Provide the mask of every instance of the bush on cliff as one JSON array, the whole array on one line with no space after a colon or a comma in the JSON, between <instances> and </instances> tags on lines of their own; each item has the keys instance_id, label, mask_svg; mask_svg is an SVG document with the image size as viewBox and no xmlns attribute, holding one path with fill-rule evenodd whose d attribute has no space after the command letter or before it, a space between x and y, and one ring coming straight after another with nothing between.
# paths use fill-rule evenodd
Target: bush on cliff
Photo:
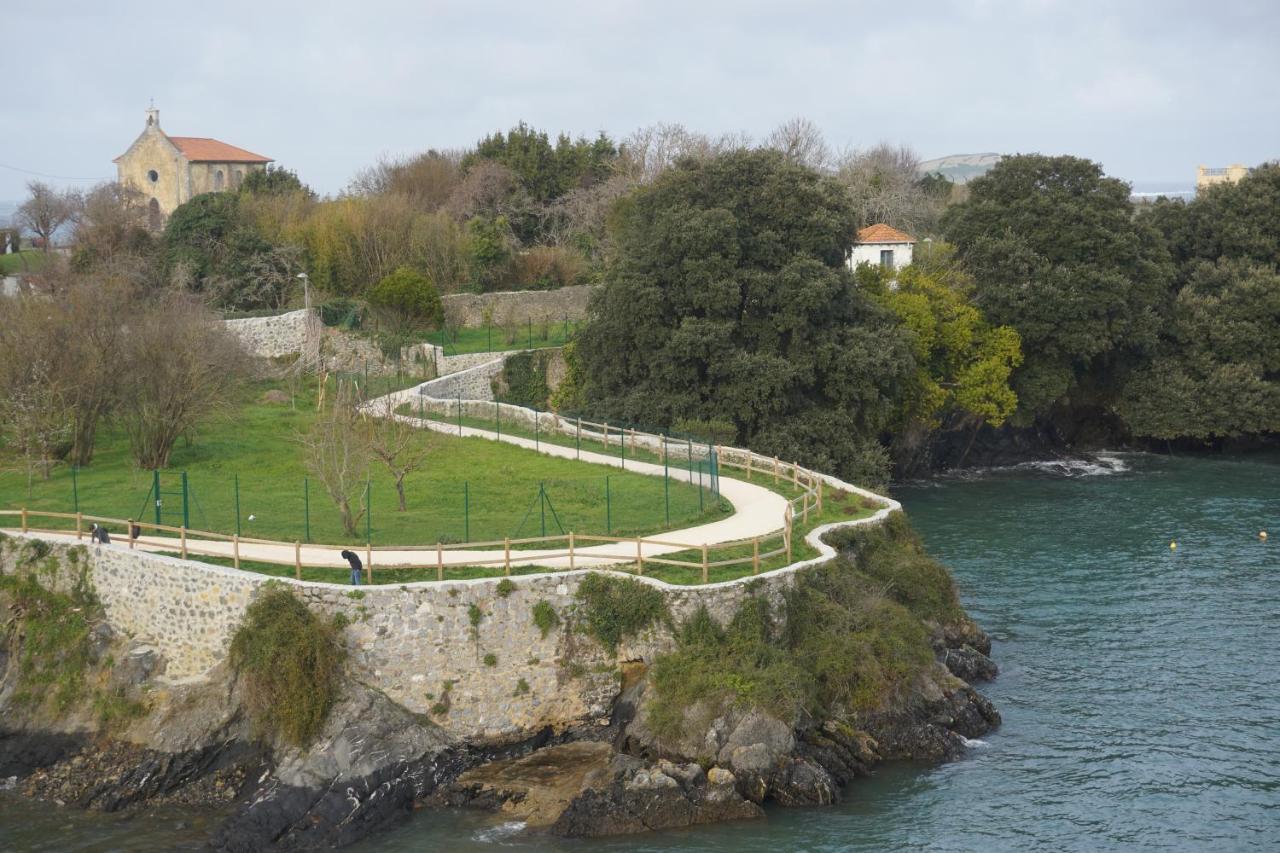
<instances>
[{"instance_id":1,"label":"bush on cliff","mask_svg":"<svg viewBox=\"0 0 1280 853\"><path fill-rule=\"evenodd\" d=\"M277 736L294 745L305 746L317 735L336 699L345 652L339 638L340 625L315 614L287 588L270 583L247 610L243 621L233 637L230 649L230 660L243 680L246 707L258 730L265 735Z\"/></svg>"},{"instance_id":2,"label":"bush on cliff","mask_svg":"<svg viewBox=\"0 0 1280 853\"><path fill-rule=\"evenodd\" d=\"M576 595L581 602L586 632L593 637L612 654L616 652L618 644L627 637L633 636L655 623L669 619L662 591L636 580L599 573L592 573L583 578Z\"/></svg>"},{"instance_id":3,"label":"bush on cliff","mask_svg":"<svg viewBox=\"0 0 1280 853\"><path fill-rule=\"evenodd\" d=\"M916 614L883 594L883 583L858 569L845 558L800 574L793 588L785 594L783 624L775 625L769 602L762 598L748 599L723 629L702 608L677 632L677 651L656 658L653 673L654 698L649 708L650 723L658 735L675 739L685 734L686 710L702 702L716 715L732 707L758 707L794 725L804 716L821 719L884 708L903 696L921 673L933 665L934 658L925 626Z\"/></svg>"},{"instance_id":4,"label":"bush on cliff","mask_svg":"<svg viewBox=\"0 0 1280 853\"><path fill-rule=\"evenodd\" d=\"M942 624L952 624L965 619L951 575L943 565L928 555L922 543L903 513L895 512L879 525L862 525L835 531L826 537L829 544L843 552L856 570L881 585L888 598L904 606L919 618Z\"/></svg>"},{"instance_id":5,"label":"bush on cliff","mask_svg":"<svg viewBox=\"0 0 1280 853\"><path fill-rule=\"evenodd\" d=\"M92 618L101 611L88 585L77 584L70 596L46 589L31 571L16 575L0 575L0 598L7 598L16 617L9 627L21 639L18 660L18 686L14 694L15 704L38 705L51 697L58 713L66 711L84 694L90 659L90 630Z\"/></svg>"}]
</instances>

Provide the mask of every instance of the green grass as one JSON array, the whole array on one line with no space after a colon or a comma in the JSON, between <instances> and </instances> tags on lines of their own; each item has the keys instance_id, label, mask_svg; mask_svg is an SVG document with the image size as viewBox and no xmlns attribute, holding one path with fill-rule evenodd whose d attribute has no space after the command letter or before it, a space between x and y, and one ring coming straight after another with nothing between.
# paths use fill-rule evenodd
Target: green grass
<instances>
[{"instance_id":1,"label":"green grass","mask_svg":"<svg viewBox=\"0 0 1280 853\"><path fill-rule=\"evenodd\" d=\"M540 536L545 522L547 535L571 531L582 534L650 535L668 527L663 479L550 456L481 438L461 439L423 431L421 440L432 445L426 466L406 478L408 512L399 513L393 484L385 469L372 468L370 526L374 545L449 543ZM307 534L304 452L294 438L314 420L314 385L299 395L296 410L287 403L262 403L263 392L280 387L272 383L256 383L245 390L236 406L201 427L190 445L180 442L160 480L166 503L161 522L181 525L181 472L187 471L189 527L227 534L236 533L235 478L239 478L240 531L242 536L339 544L354 541L343 533L337 509L314 478L309 483L310 538ZM75 493L85 514L155 521L150 495L153 474L135 468L123 433L109 428L101 432L93 464L74 475L68 467L59 465L49 480L36 479L29 494L23 461L0 447L0 507L73 512ZM694 486L670 482L670 527L690 526L723 517L724 510ZM50 521L36 521L37 526L54 527Z\"/></svg>"},{"instance_id":2,"label":"green grass","mask_svg":"<svg viewBox=\"0 0 1280 853\"><path fill-rule=\"evenodd\" d=\"M536 429L513 421L498 408L494 406L492 416L481 417L464 414L461 418L410 403L404 403L396 411L401 414L417 415L449 425L481 429L549 444L612 456L624 463L634 461L663 464L661 455L636 444L633 448L629 432L615 432L616 425L610 424L609 443L583 435L580 439L574 430L567 433L549 429ZM669 443L669 463L673 471L689 470L690 439L670 438ZM698 459L699 451L705 451L706 445L693 439L692 446L694 476L702 475L705 488L710 486L706 458ZM776 490L790 497L788 481L783 480ZM576 423L572 417L564 417L565 425ZM771 476L767 484L764 478L758 481L773 488ZM644 431L636 427L636 433ZM591 429L584 425L583 431Z\"/></svg>"},{"instance_id":3,"label":"green grass","mask_svg":"<svg viewBox=\"0 0 1280 853\"><path fill-rule=\"evenodd\" d=\"M47 258L43 251L36 249L26 249L16 254L0 254L0 275L10 275L25 272L35 272L42 268Z\"/></svg>"},{"instance_id":4,"label":"green grass","mask_svg":"<svg viewBox=\"0 0 1280 853\"><path fill-rule=\"evenodd\" d=\"M823 512L810 511L807 522L798 514L794 522L792 558L789 562L784 554L761 559L759 572L766 572L819 556L819 552L804 540L813 529L826 524L867 518L879 510L881 505L853 493L827 492L824 496ZM685 585L701 583L701 567L668 566L646 562L645 575L673 584ZM708 582L713 583L730 580L753 573L753 565L750 561L735 565L710 567L708 571ZM708 562L752 557L754 548L751 544L708 548ZM701 550L696 549L666 554L663 558L700 563L702 558ZM761 539L760 552L764 554L782 548L783 540L780 533ZM754 473L750 480L772 488L772 477ZM735 474L746 480L745 472L735 470Z\"/></svg>"},{"instance_id":5,"label":"green grass","mask_svg":"<svg viewBox=\"0 0 1280 853\"><path fill-rule=\"evenodd\" d=\"M423 340L443 347L446 355L506 351L561 346L573 339L577 326L576 321L560 321L526 323L508 327L493 326L449 328L426 333Z\"/></svg>"}]
</instances>

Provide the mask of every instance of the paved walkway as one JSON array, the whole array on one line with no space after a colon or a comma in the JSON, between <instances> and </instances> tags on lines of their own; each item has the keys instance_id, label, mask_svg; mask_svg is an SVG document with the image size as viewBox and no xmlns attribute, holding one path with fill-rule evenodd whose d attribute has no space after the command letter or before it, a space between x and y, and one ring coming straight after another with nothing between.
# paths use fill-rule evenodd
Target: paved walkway
<instances>
[{"instance_id":1,"label":"paved walkway","mask_svg":"<svg viewBox=\"0 0 1280 853\"><path fill-rule=\"evenodd\" d=\"M668 544L645 542L639 547L645 558L661 556L706 545L712 545L770 535L782 529L788 500L781 495L762 486L720 475L720 496L734 507L733 515L712 523L654 534L651 538ZM404 416L397 416L403 421L448 434L486 438L530 449L548 455L622 468L629 472L662 477L664 466L635 460L621 461L617 456L541 442L535 446L534 440L478 429ZM628 542L575 546L574 566L578 567L599 566L635 561L638 545ZM373 566L435 566L437 557L435 546L373 551ZM567 544L554 549L512 550L511 565L568 568ZM294 564L295 545L270 545L242 542L239 547L241 560ZM474 565L478 561L491 561L491 565L501 567L504 561L504 549L443 550L441 561L444 566ZM304 565L347 567L336 546L301 545L301 558ZM417 398L416 387L388 395L365 404L369 410L390 411ZM188 544L206 554L231 558L235 547L231 542L189 539ZM135 543L142 550L178 551L178 541L173 537L142 536ZM672 480L697 483L698 474L673 466L667 470ZM364 546L348 546L366 559ZM123 536L113 538L116 547L123 545Z\"/></svg>"}]
</instances>

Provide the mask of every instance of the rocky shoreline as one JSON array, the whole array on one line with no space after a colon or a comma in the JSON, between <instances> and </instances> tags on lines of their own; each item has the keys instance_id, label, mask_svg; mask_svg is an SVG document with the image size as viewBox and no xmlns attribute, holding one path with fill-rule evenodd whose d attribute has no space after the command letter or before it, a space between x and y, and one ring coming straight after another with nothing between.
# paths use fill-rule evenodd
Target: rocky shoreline
<instances>
[{"instance_id":1,"label":"rocky shoreline","mask_svg":"<svg viewBox=\"0 0 1280 853\"><path fill-rule=\"evenodd\" d=\"M114 811L179 804L231 812L209 843L212 849L228 851L323 849L344 846L381 831L419 807L493 810L524 824L524 832L569 837L598 837L761 817L767 800L785 806L827 805L841 800L850 784L887 760L948 761L964 754L966 739L977 738L1000 724L999 713L965 679L994 677L986 636L969 628L960 636L935 635L940 661L911 703L890 712L866 717L863 730L832 720L792 727L755 709L717 717L708 728L704 755L694 759L665 750L644 727L644 679L620 692L605 723L554 733L550 729L515 743L482 746L449 743L416 724L393 702L353 684L313 750L271 756L249 738L237 736L202 749L166 752L99 735L0 731L0 780L12 777L18 794L64 807Z\"/></svg>"},{"instance_id":2,"label":"rocky shoreline","mask_svg":"<svg viewBox=\"0 0 1280 853\"><path fill-rule=\"evenodd\" d=\"M0 786L41 803L113 813L194 805L223 817L207 845L221 851L312 850L344 846L382 831L419 808L472 808L508 815L528 832L582 839L761 817L763 804L803 806L837 803L852 783L886 761L952 761L1001 721L998 711L970 685L996 676L988 638L961 610L948 573L928 558L902 518L830 539L841 552L835 564L784 577L786 583L742 585L735 605L712 617L703 599L674 612L662 593L623 576L593 574L592 590L570 597L546 632L523 621L539 593L528 578L498 594L484 589L454 607L475 616L466 648L483 671L496 667L497 655L482 653L474 627L484 621L554 639L557 687L541 701L561 702L565 693L590 697L551 725L513 725L492 735L451 727L449 696L467 695L468 683L447 682L430 715L410 709L371 679L384 673L352 661L339 664L332 703L307 739L294 742L265 726L251 695L252 684L228 657L197 678L165 678L171 663L156 647L111 624L92 590L93 560L86 550L31 540L0 542ZM829 653L832 676L869 688L823 690L806 658ZM707 688L681 695L661 668L680 665ZM807 705L775 686L798 678L812 691ZM296 613L321 616L281 588ZM737 692L736 680L757 681L764 693ZM350 599L357 618L369 599ZM527 694L522 677L510 695Z\"/></svg>"}]
</instances>

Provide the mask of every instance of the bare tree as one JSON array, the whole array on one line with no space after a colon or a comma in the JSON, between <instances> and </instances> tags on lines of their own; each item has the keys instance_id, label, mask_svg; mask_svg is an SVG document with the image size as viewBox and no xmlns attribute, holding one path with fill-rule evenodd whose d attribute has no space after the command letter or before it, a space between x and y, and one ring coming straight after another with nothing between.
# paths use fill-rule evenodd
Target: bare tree
<instances>
[{"instance_id":1,"label":"bare tree","mask_svg":"<svg viewBox=\"0 0 1280 853\"><path fill-rule=\"evenodd\" d=\"M881 143L869 149L847 152L840 158L836 176L849 190L862 226L882 222L909 230L926 230L934 226L946 201L932 196L922 188L918 172L919 158L911 148Z\"/></svg>"},{"instance_id":2,"label":"bare tree","mask_svg":"<svg viewBox=\"0 0 1280 853\"><path fill-rule=\"evenodd\" d=\"M420 469L426 462L432 447L432 434L399 419L395 413L395 397L390 395L375 402L369 413L366 438L370 454L385 466L393 478L399 501L399 511L403 512L407 510L404 482L406 475Z\"/></svg>"},{"instance_id":3,"label":"bare tree","mask_svg":"<svg viewBox=\"0 0 1280 853\"><path fill-rule=\"evenodd\" d=\"M129 319L123 347L122 372L116 379L120 386L120 417L139 467L150 469L165 467L177 438L189 433L203 419L228 403L246 372L247 358L237 339L192 296L174 292L136 307Z\"/></svg>"},{"instance_id":4,"label":"bare tree","mask_svg":"<svg viewBox=\"0 0 1280 853\"><path fill-rule=\"evenodd\" d=\"M636 130L621 145L619 173L627 175L635 184L648 183L683 159L690 158L701 159L749 147L750 139L744 134L725 134L714 138L704 134L691 131L679 124L660 123Z\"/></svg>"},{"instance_id":5,"label":"bare tree","mask_svg":"<svg viewBox=\"0 0 1280 853\"><path fill-rule=\"evenodd\" d=\"M348 189L357 195L379 195L395 193L405 196L414 209L423 212L432 212L442 208L462 178L460 166L462 152L430 150L426 152L406 157L383 156L376 165L358 173Z\"/></svg>"},{"instance_id":6,"label":"bare tree","mask_svg":"<svg viewBox=\"0 0 1280 853\"><path fill-rule=\"evenodd\" d=\"M53 462L70 437L63 390L57 382L55 367L49 358L43 354L33 357L28 356L19 363L6 358L9 367L0 390L0 424L6 428L11 442L21 453L26 461L29 492L36 471L39 470L43 479L48 479Z\"/></svg>"},{"instance_id":7,"label":"bare tree","mask_svg":"<svg viewBox=\"0 0 1280 853\"><path fill-rule=\"evenodd\" d=\"M492 217L501 215L512 217L528 211L532 203L517 174L507 167L493 160L481 159L471 165L463 180L456 185L445 206L446 210L460 222L479 215Z\"/></svg>"},{"instance_id":8,"label":"bare tree","mask_svg":"<svg viewBox=\"0 0 1280 853\"><path fill-rule=\"evenodd\" d=\"M764 147L780 151L789 162L817 170L824 171L831 167L833 158L831 149L826 142L822 132L814 122L802 117L795 117L779 125L765 140Z\"/></svg>"},{"instance_id":9,"label":"bare tree","mask_svg":"<svg viewBox=\"0 0 1280 853\"><path fill-rule=\"evenodd\" d=\"M369 451L365 427L361 424L355 391L346 383L340 382L332 403L322 411L306 434L300 435L298 439L305 449L308 470L319 480L339 510L344 529L349 536L358 536L358 525L367 508L357 506L360 491L368 483Z\"/></svg>"},{"instance_id":10,"label":"bare tree","mask_svg":"<svg viewBox=\"0 0 1280 853\"><path fill-rule=\"evenodd\" d=\"M145 197L138 191L114 181L97 185L85 194L76 223L74 241L77 249L88 253L95 264L112 261L118 254L135 252L139 247L149 242L150 235L147 229L148 213Z\"/></svg>"},{"instance_id":11,"label":"bare tree","mask_svg":"<svg viewBox=\"0 0 1280 853\"><path fill-rule=\"evenodd\" d=\"M72 189L60 191L40 181L33 181L27 183L29 198L17 209L16 218L19 224L38 236L42 241L44 251L48 252L52 245L53 236L59 228L75 219L80 207L80 195Z\"/></svg>"}]
</instances>

